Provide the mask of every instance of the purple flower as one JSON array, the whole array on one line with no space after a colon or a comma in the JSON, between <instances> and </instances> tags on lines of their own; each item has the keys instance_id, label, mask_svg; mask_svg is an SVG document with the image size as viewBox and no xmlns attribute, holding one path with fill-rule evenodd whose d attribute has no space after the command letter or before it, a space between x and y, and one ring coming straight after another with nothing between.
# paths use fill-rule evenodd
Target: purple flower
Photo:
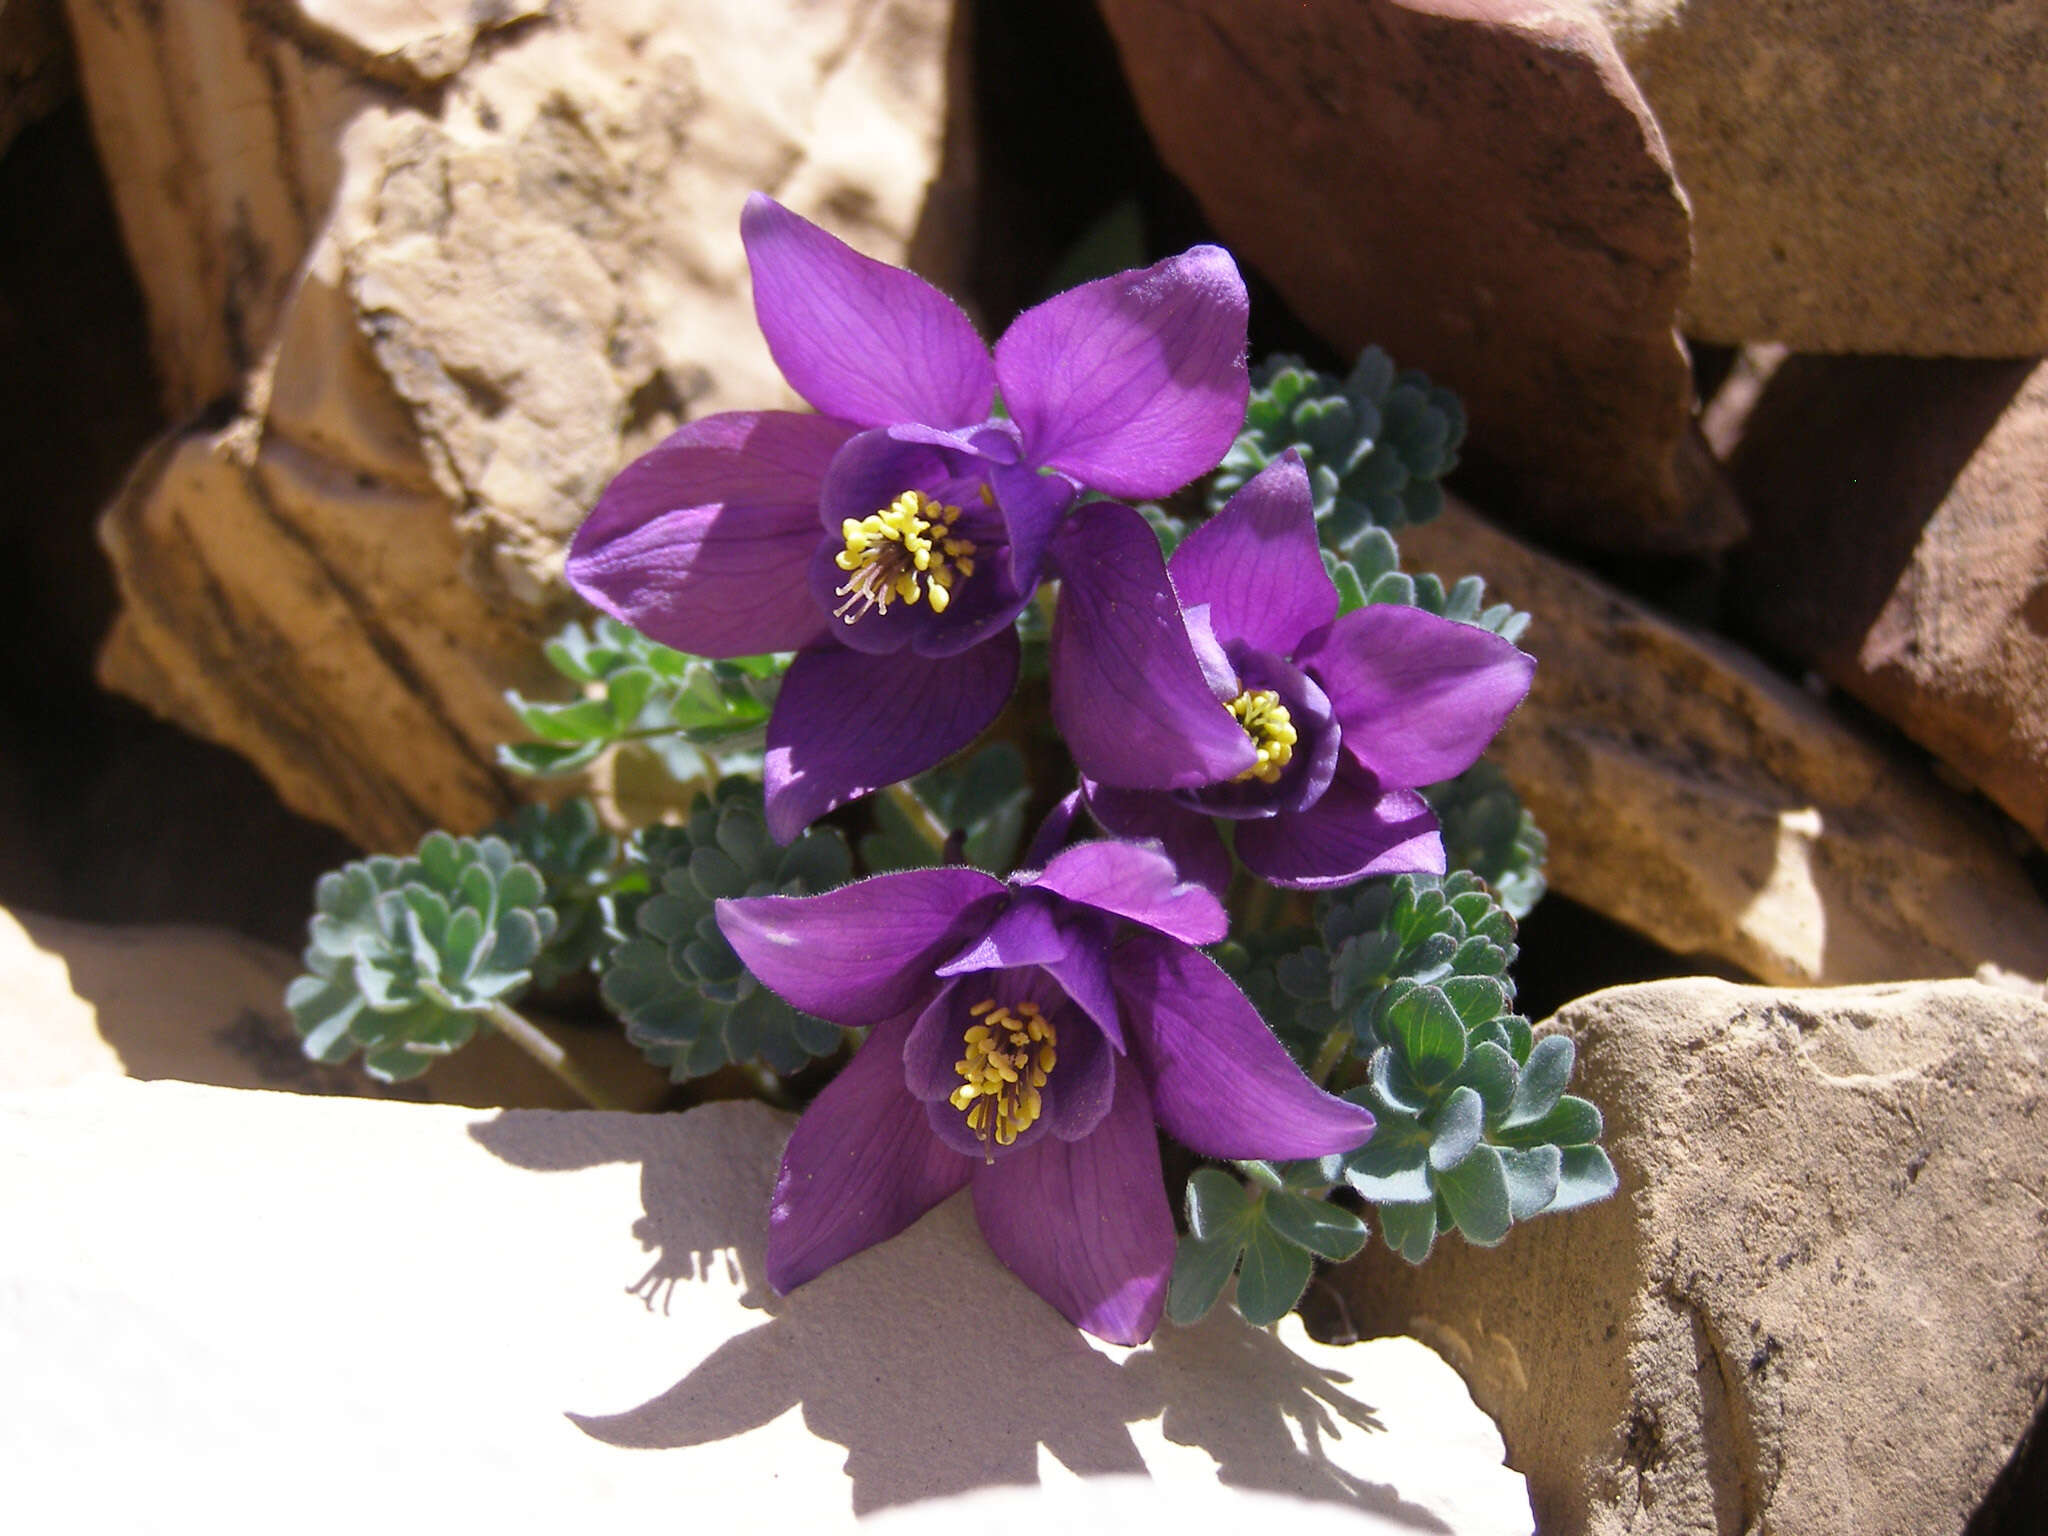
<instances>
[{"instance_id":1,"label":"purple flower","mask_svg":"<svg viewBox=\"0 0 2048 1536\"><path fill-rule=\"evenodd\" d=\"M878 876L819 896L721 900L718 923L756 977L797 1008L871 1032L855 1057L800 1118L786 1150L770 1213L768 1282L786 1293L843 1259L899 1232L941 1200L971 1183L978 1222L996 1256L1071 1321L1110 1342L1140 1343L1159 1322L1176 1239L1162 1178L1154 1123L1197 1152L1221 1158L1297 1158L1350 1150L1371 1134L1371 1115L1312 1086L1224 972L1193 946L1223 938L1227 917L1211 893L1182 883L1163 854L1133 845L1097 841L1064 850L1039 873L1003 881L956 866Z\"/></svg>"},{"instance_id":2,"label":"purple flower","mask_svg":"<svg viewBox=\"0 0 2048 1536\"><path fill-rule=\"evenodd\" d=\"M1048 543L1082 487L1131 498L1162 495L1215 466L1241 425L1246 399L1246 293L1230 256L1212 246L1066 291L1018 317L990 354L961 309L919 277L868 258L758 193L741 219L761 329L786 380L818 413L727 413L688 424L618 475L571 543L567 579L593 605L668 646L712 658L797 650L768 727L765 779L770 830L785 842L831 807L922 771L972 740L1004 705L1020 655L1011 622L1038 587ZM991 416L998 385L1008 416Z\"/></svg>"},{"instance_id":3,"label":"purple flower","mask_svg":"<svg viewBox=\"0 0 2048 1536\"><path fill-rule=\"evenodd\" d=\"M1064 580L1051 651L1054 715L1084 773L1083 792L1096 819L1114 834L1159 839L1187 877L1221 891L1232 866L1214 821L1234 822L1233 848L1250 871L1277 885L1320 889L1380 874L1445 871L1439 824L1417 789L1451 778L1474 763L1530 688L1534 660L1492 633L1405 606L1374 605L1337 617L1338 596L1321 560L1307 473L1291 451L1250 481L1163 563L1152 533L1135 512L1109 502L1085 507L1054 547Z\"/></svg>"}]
</instances>

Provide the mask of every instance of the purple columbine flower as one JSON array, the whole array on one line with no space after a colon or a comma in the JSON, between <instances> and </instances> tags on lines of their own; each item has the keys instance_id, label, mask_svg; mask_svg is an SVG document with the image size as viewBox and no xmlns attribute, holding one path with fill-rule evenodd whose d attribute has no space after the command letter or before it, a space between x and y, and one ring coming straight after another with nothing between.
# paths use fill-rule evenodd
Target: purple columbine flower
<instances>
[{"instance_id":1,"label":"purple columbine flower","mask_svg":"<svg viewBox=\"0 0 2048 1536\"><path fill-rule=\"evenodd\" d=\"M1051 649L1054 716L1084 771L1083 792L1095 819L1116 835L1159 839L1187 877L1221 891L1232 865L1214 822L1233 822L1235 853L1252 872L1275 885L1320 889L1386 873L1443 873L1446 861L1437 820L1418 791L1471 767L1529 690L1534 660L1492 633L1405 606L1374 605L1337 617L1338 595L1321 559L1308 478L1292 451L1266 468L1164 560L1139 514L1110 502L1085 507L1055 545L1064 581Z\"/></svg>"},{"instance_id":2,"label":"purple columbine flower","mask_svg":"<svg viewBox=\"0 0 2048 1536\"><path fill-rule=\"evenodd\" d=\"M1015 681L1019 652L1011 622L1038 586L1048 543L1082 487L1129 498L1163 495L1216 465L1241 426L1247 396L1245 288L1228 254L1210 246L1069 290L1019 316L990 353L959 306L919 277L868 258L758 193L741 219L759 322L777 366L818 415L775 411L719 414L688 424L617 476L571 542L569 583L596 607L670 647L712 658L797 650L768 726L765 780L769 828L783 842L831 807L922 771L970 742L999 712ZM998 385L1008 415L991 416Z\"/></svg>"},{"instance_id":3,"label":"purple columbine flower","mask_svg":"<svg viewBox=\"0 0 2048 1536\"><path fill-rule=\"evenodd\" d=\"M850 1063L801 1116L785 1153L770 1213L768 1282L783 1293L906 1227L942 1199L971 1184L978 1222L996 1256L1074 1324L1113 1343L1140 1343L1157 1327L1172 1266L1176 1235L1163 1183L1154 1123L1197 1152L1226 1159L1316 1157L1360 1146L1373 1130L1370 1114L1311 1085L1228 977L1193 946L1222 939L1228 922L1214 895L1181 881L1162 853L1128 844L1093 842L1064 850L1039 873L1004 881L956 866L882 875L819 896L720 900L717 921L753 974L795 1007L871 1032Z\"/></svg>"}]
</instances>

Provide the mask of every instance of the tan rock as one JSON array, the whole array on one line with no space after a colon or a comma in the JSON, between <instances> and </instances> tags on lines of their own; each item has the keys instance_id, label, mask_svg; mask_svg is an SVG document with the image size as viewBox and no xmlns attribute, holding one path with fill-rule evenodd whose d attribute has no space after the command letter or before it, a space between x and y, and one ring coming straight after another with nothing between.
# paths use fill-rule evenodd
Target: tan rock
<instances>
[{"instance_id":1,"label":"tan rock","mask_svg":"<svg viewBox=\"0 0 2048 1536\"><path fill-rule=\"evenodd\" d=\"M2048 916L1996 824L1902 753L1872 742L1735 646L1663 618L1568 564L1526 546L1455 505L1439 520L1401 534L1405 562L1448 578L1479 572L1493 594L1537 615L1525 644L1539 660L1532 692L1493 750L1548 837L1551 885L1678 952L1714 956L1764 980L1786 984L1840 983L1968 974L1986 960L2028 976L2048 975Z\"/></svg>"},{"instance_id":2,"label":"tan rock","mask_svg":"<svg viewBox=\"0 0 2048 1536\"><path fill-rule=\"evenodd\" d=\"M387 1086L352 1065L328 1066L307 1059L283 1001L285 987L303 969L295 956L227 931L193 926L124 926L81 923L0 909L0 1092L55 1087L84 1077L117 1076L313 1094L392 1098L476 1107L571 1108L582 1101L503 1037L488 1031L413 1083ZM668 1091L663 1074L648 1066L617 1028L588 1031L555 1030L581 1070L622 1105L652 1108Z\"/></svg>"},{"instance_id":3,"label":"tan rock","mask_svg":"<svg viewBox=\"0 0 2048 1536\"><path fill-rule=\"evenodd\" d=\"M1518 517L1592 545L1639 549L1709 548L1733 540L1740 528L1680 488L1676 458L1687 427L1691 385L1674 327L1689 257L1687 214L1657 128L1596 13L1575 0L1380 0L1276 7L1253 0L1197 0L1172 7L1111 0L1102 4L1145 121L1167 165L1189 186L1225 243L1273 282L1294 312L1344 356L1374 342L1458 392L1471 414L1470 450L1510 472Z\"/></svg>"},{"instance_id":4,"label":"tan rock","mask_svg":"<svg viewBox=\"0 0 2048 1536\"><path fill-rule=\"evenodd\" d=\"M2013 816L2039 844L2048 845L2048 364L1795 357L1773 371L1747 415L1729 458L1730 475L1754 517L1754 534L1729 563L1732 606L1746 629L1786 656L1818 672L1899 726Z\"/></svg>"},{"instance_id":5,"label":"tan rock","mask_svg":"<svg viewBox=\"0 0 2048 1536\"><path fill-rule=\"evenodd\" d=\"M72 58L59 0L0 0L0 154L4 154L16 135L67 98L74 88Z\"/></svg>"},{"instance_id":6,"label":"tan rock","mask_svg":"<svg viewBox=\"0 0 2048 1536\"><path fill-rule=\"evenodd\" d=\"M1886 0L1831 0L1794 6L1767 0L1593 0L1614 26L1618 43L1657 116L1693 211L1695 259L1684 315L1688 334L1719 342L1776 340L1809 351L2009 357L2048 349L2048 215L2039 189L2048 159L2048 9L2008 0L1901 6Z\"/></svg>"},{"instance_id":7,"label":"tan rock","mask_svg":"<svg viewBox=\"0 0 2048 1536\"><path fill-rule=\"evenodd\" d=\"M1756 1530L1910 1536L1961 1531L2029 1424L2048 1377L2048 1247L2042 1240L2048 1169L2048 1006L1965 982L1784 993L1691 979L1606 991L1568 1006L1553 1022L1578 1040L1582 1091L1602 1106L1622 1194L1601 1205L1519 1226L1498 1250L1446 1243L1415 1269L1377 1245L1341 1274L1360 1331L1413 1332L1458 1364L1482 1406L1497 1415L1547 1536L1699 1535Z\"/></svg>"},{"instance_id":8,"label":"tan rock","mask_svg":"<svg viewBox=\"0 0 2048 1536\"><path fill-rule=\"evenodd\" d=\"M500 692L537 681L534 638L560 619L560 545L623 461L687 415L791 402L754 327L737 227L745 193L764 187L883 258L902 257L941 159L947 0L778 0L766 10L640 0L595 6L332 0L113 8L73 4L84 90L148 305L157 362L174 415L202 410L141 463L104 525L127 607L101 662L108 682L252 758L291 805L379 848L405 847L433 823L469 831L506 805L491 748L516 733Z\"/></svg>"},{"instance_id":9,"label":"tan rock","mask_svg":"<svg viewBox=\"0 0 2048 1536\"><path fill-rule=\"evenodd\" d=\"M1311 1343L1295 1322L1269 1334L1224 1313L1134 1351L1091 1344L1000 1267L980 1241L965 1197L781 1300L761 1284L768 1195L789 1120L756 1104L713 1105L684 1115L504 1114L107 1080L0 1101L0 1356L10 1367L0 1437L13 1453L12 1507L61 1510L75 1528L149 1527L163 1510L205 1507L214 1529L274 1530L279 1507L321 1532L386 1522L526 1529L672 1524L685 1503L692 1521L743 1531L852 1531L858 1515L966 1493L979 1530L992 1486L1046 1484L1049 1512L1134 1508L1123 1486L1089 1497L1071 1485L1103 1476L1147 1478L1247 1521L1308 1498L1307 1529L1414 1530L1521 1536L1531 1529L1526 1489L1448 1366L1410 1340L1347 1349ZM961 1344L994 1340L994 1360Z\"/></svg>"}]
</instances>

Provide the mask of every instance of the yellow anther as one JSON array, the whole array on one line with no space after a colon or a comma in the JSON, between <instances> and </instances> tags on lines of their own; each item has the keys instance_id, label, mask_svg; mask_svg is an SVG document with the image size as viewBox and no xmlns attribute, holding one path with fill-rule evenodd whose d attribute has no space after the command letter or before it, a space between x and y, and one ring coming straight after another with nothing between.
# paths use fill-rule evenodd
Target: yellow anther
<instances>
[{"instance_id":1,"label":"yellow anther","mask_svg":"<svg viewBox=\"0 0 2048 1536\"><path fill-rule=\"evenodd\" d=\"M1290 714L1274 690L1248 690L1241 693L1227 705L1229 712L1237 719L1256 749L1256 761L1252 767L1235 776L1232 783L1255 779L1267 784L1275 783L1291 759L1298 735L1291 722Z\"/></svg>"},{"instance_id":2,"label":"yellow anther","mask_svg":"<svg viewBox=\"0 0 2048 1536\"><path fill-rule=\"evenodd\" d=\"M927 600L935 613L943 613L951 600L953 584L972 575L975 543L952 533L961 509L940 503L915 490L906 490L887 508L861 519L845 519L842 523L843 550L835 556L835 564L850 575L835 593L845 599L834 614L849 625L871 611L887 612L892 602L900 599L908 605Z\"/></svg>"},{"instance_id":3,"label":"yellow anther","mask_svg":"<svg viewBox=\"0 0 2048 1536\"><path fill-rule=\"evenodd\" d=\"M962 1035L966 1053L954 1068L964 1083L949 1096L951 1106L966 1113L966 1124L985 1145L989 1161L993 1161L993 1147L1010 1145L1039 1118L1042 1108L1041 1093L1056 1062L1057 1033L1035 1004L1025 1001L1015 1004L1015 1013L988 998L969 1009L970 1017L986 1021L971 1025Z\"/></svg>"}]
</instances>

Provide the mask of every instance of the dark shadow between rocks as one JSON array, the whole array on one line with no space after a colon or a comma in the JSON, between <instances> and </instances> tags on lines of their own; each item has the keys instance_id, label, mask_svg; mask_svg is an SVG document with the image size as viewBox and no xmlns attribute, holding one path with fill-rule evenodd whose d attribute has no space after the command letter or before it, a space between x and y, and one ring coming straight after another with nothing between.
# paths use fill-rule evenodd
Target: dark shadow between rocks
<instances>
[{"instance_id":1,"label":"dark shadow between rocks","mask_svg":"<svg viewBox=\"0 0 2048 1536\"><path fill-rule=\"evenodd\" d=\"M1316 1366L1222 1308L1193 1329L1165 1327L1149 1347L1127 1351L1094 1346L1005 1270L983 1246L966 1199L952 1199L895 1239L848 1260L786 1298L775 1296L762 1279L766 1215L788 1118L755 1103L724 1103L665 1117L509 1111L472 1128L472 1136L504 1162L545 1172L637 1161L644 1212L634 1231L651 1258L644 1272L619 1279L650 1308L670 1308L685 1285L720 1278L741 1288L740 1303L765 1315L761 1325L728 1340L655 1399L617 1413L568 1413L592 1438L620 1447L651 1450L702 1445L747 1432L799 1406L810 1432L844 1446L855 1514L996 1485L1036 1484L1041 1445L1076 1475L1148 1475L1130 1425L1160 1417L1168 1440L1212 1455L1225 1484L1352 1505L1427 1531L1447 1528L1389 1487L1360 1481L1328 1458L1325 1442L1345 1424L1374 1432L1382 1427L1373 1408L1350 1394L1345 1376Z\"/></svg>"}]
</instances>

